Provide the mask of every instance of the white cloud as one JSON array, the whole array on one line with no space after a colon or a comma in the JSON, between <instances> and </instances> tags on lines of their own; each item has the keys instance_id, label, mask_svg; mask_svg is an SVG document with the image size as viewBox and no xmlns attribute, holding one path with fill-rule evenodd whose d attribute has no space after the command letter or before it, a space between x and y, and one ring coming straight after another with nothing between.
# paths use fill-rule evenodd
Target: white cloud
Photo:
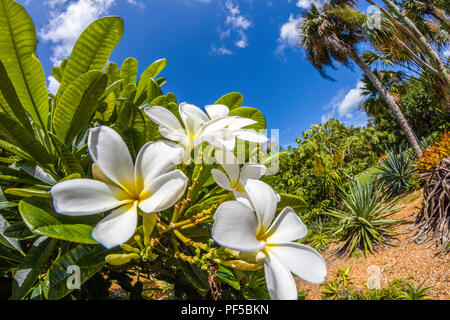
<instances>
[{"instance_id":1,"label":"white cloud","mask_svg":"<svg viewBox=\"0 0 450 320\"><path fill-rule=\"evenodd\" d=\"M322 115L321 118L322 124L332 118L336 118L340 121L348 125L364 126L367 122L367 115L363 112L358 109L359 105L364 101L365 97L362 93L363 82L358 81L355 87L350 90L344 95L345 91L340 90L324 108L325 109L331 109L330 111Z\"/></svg>"},{"instance_id":2,"label":"white cloud","mask_svg":"<svg viewBox=\"0 0 450 320\"><path fill-rule=\"evenodd\" d=\"M316 4L314 5L319 6L324 2L320 0L298 0L296 4L296 6L301 8L308 9L311 5L312 4Z\"/></svg>"},{"instance_id":3,"label":"white cloud","mask_svg":"<svg viewBox=\"0 0 450 320\"><path fill-rule=\"evenodd\" d=\"M127 2L128 3L132 5L136 6L142 9L146 7L146 6L143 2L135 0L126 0ZM211 0L206 0L209 1ZM203 1L204 3L204 0Z\"/></svg>"},{"instance_id":4,"label":"white cloud","mask_svg":"<svg viewBox=\"0 0 450 320\"><path fill-rule=\"evenodd\" d=\"M50 41L54 43L52 55L50 59L54 65L58 65L63 59L68 57L77 39L82 32L88 25L101 16L106 14L115 0L80 0L72 2L65 6L67 0L51 0L44 3L51 9L49 23L42 28L39 32L41 39L45 41Z\"/></svg>"},{"instance_id":5,"label":"white cloud","mask_svg":"<svg viewBox=\"0 0 450 320\"><path fill-rule=\"evenodd\" d=\"M287 47L296 47L299 41L300 35L297 30L298 26L302 21L301 17L294 18L293 14L291 14L288 21L281 26L280 30L280 34L278 39L278 43L277 52L280 53Z\"/></svg>"},{"instance_id":6,"label":"white cloud","mask_svg":"<svg viewBox=\"0 0 450 320\"><path fill-rule=\"evenodd\" d=\"M311 5L311 4L315 4L316 6L320 6L323 4L324 0L297 0L296 5L296 6L304 9L308 9ZM291 3L291 0L288 0L289 3Z\"/></svg>"},{"instance_id":7,"label":"white cloud","mask_svg":"<svg viewBox=\"0 0 450 320\"><path fill-rule=\"evenodd\" d=\"M362 81L358 81L356 87L356 88L351 89L346 95L343 100L339 105L338 108L338 112L339 116L347 118L349 118L353 117L353 113L363 101L365 98L363 94L362 93L363 82Z\"/></svg>"},{"instance_id":8,"label":"white cloud","mask_svg":"<svg viewBox=\"0 0 450 320\"><path fill-rule=\"evenodd\" d=\"M446 59L449 59L450 57L450 47L446 49L443 53L443 54Z\"/></svg>"},{"instance_id":9,"label":"white cloud","mask_svg":"<svg viewBox=\"0 0 450 320\"><path fill-rule=\"evenodd\" d=\"M47 77L48 83L48 91L53 94L56 94L60 85L60 84L53 76L49 76Z\"/></svg>"},{"instance_id":10,"label":"white cloud","mask_svg":"<svg viewBox=\"0 0 450 320\"><path fill-rule=\"evenodd\" d=\"M225 3L226 12L227 16L225 21L225 25L229 27L227 30L220 33L221 38L228 37L232 31L236 32L239 38L234 42L235 46L240 48L244 48L248 46L248 37L245 31L252 26L252 23L245 17L241 13L238 5L235 6L230 0L227 0Z\"/></svg>"},{"instance_id":11,"label":"white cloud","mask_svg":"<svg viewBox=\"0 0 450 320\"><path fill-rule=\"evenodd\" d=\"M211 52L218 55L232 55L233 53L233 52L224 46L217 48L213 45L211 47Z\"/></svg>"}]
</instances>

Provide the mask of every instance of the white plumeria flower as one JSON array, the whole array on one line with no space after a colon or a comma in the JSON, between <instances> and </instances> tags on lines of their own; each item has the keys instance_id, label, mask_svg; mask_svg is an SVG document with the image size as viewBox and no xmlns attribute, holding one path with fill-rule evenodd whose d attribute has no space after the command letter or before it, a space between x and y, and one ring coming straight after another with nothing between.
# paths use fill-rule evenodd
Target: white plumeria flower
<instances>
[{"instance_id":1,"label":"white plumeria flower","mask_svg":"<svg viewBox=\"0 0 450 320\"><path fill-rule=\"evenodd\" d=\"M119 134L109 127L101 126L90 130L88 141L89 152L94 162L93 173L95 179L76 179L64 181L57 184L51 189L55 211L61 214L76 216L88 215L106 212L111 212L97 224L92 233L92 238L108 249L119 245L129 240L133 235L137 226L138 208L144 213L158 212L170 208L184 193L188 179L182 171L172 169L182 161L183 155L183 149L175 144L161 141L155 142L149 142L142 147L137 156L135 165L126 145Z\"/></svg>"},{"instance_id":2,"label":"white plumeria flower","mask_svg":"<svg viewBox=\"0 0 450 320\"><path fill-rule=\"evenodd\" d=\"M229 191L233 191L241 194L245 192L244 187L248 179L260 179L265 174L266 168L265 166L254 162L249 162L240 167L238 160L233 153L225 150L216 149L215 153L215 157L218 163L222 166L225 171L225 173L217 169L212 169L211 173L216 183L221 187Z\"/></svg>"},{"instance_id":3,"label":"white plumeria flower","mask_svg":"<svg viewBox=\"0 0 450 320\"><path fill-rule=\"evenodd\" d=\"M310 247L293 241L303 238L307 235L307 229L300 219L290 207L285 207L274 220L277 203L275 192L266 184L258 180L248 180L245 187L246 192L252 205L253 209L239 201L228 201L220 205L215 214L215 220L212 230L212 237L221 246L244 253L264 262L265 274L268 290L272 299L288 300L297 299L297 288L291 272L305 280L314 283L320 283L324 281L326 274L326 266L325 262L319 253Z\"/></svg>"},{"instance_id":4,"label":"white plumeria flower","mask_svg":"<svg viewBox=\"0 0 450 320\"><path fill-rule=\"evenodd\" d=\"M179 113L183 123L184 128L173 113L164 107L158 106L149 107L145 108L145 112L150 119L159 125L159 130L162 136L170 140L181 143L185 149L187 158L194 147L202 143L207 142L217 147L233 150L235 146L235 139L238 138L258 143L263 143L267 141L267 137L252 130L241 129L257 122L253 120L236 116L229 116L229 108L224 105L209 105L205 107L206 113L196 106L186 103L181 103L179 107Z\"/></svg>"},{"instance_id":5,"label":"white plumeria flower","mask_svg":"<svg viewBox=\"0 0 450 320\"><path fill-rule=\"evenodd\" d=\"M215 157L218 163L222 166L225 171L225 173L217 169L212 169L211 172L216 183L223 189L233 192L236 200L240 201L251 207L251 203L249 201L244 188L248 179L254 179L258 180L266 173L266 168L264 165L253 162L247 162L240 168L238 160L233 153L222 149L217 149L215 152ZM276 193L277 201L278 203L281 199L278 193Z\"/></svg>"}]
</instances>

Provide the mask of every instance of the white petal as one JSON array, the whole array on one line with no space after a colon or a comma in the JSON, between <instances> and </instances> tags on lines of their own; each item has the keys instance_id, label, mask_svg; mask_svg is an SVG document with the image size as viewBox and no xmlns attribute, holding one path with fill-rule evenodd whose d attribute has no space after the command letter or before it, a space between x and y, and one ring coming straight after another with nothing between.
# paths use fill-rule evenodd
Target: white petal
<instances>
[{"instance_id":1,"label":"white petal","mask_svg":"<svg viewBox=\"0 0 450 320\"><path fill-rule=\"evenodd\" d=\"M260 242L256 239L257 223L256 216L250 208L244 204L238 201L228 201L221 204L217 209L214 217L215 221L212 228L212 238L220 245L227 248L244 252L250 252L260 250L265 246L265 242Z\"/></svg>"},{"instance_id":2,"label":"white petal","mask_svg":"<svg viewBox=\"0 0 450 320\"><path fill-rule=\"evenodd\" d=\"M130 239L134 234L137 224L137 212L136 201L132 204L128 204L120 207L114 210L97 224L92 233L93 239L101 244L108 249L121 245Z\"/></svg>"},{"instance_id":3,"label":"white petal","mask_svg":"<svg viewBox=\"0 0 450 320\"><path fill-rule=\"evenodd\" d=\"M240 179L245 182L248 179L259 179L264 175L266 171L266 167L264 165L255 163L253 162L249 162L244 164L244 165L241 169Z\"/></svg>"},{"instance_id":4,"label":"white petal","mask_svg":"<svg viewBox=\"0 0 450 320\"><path fill-rule=\"evenodd\" d=\"M180 109L180 114L183 114L184 117L189 117L194 119L199 122L206 122L210 120L206 114L198 107L194 105L186 103L181 103L179 107Z\"/></svg>"},{"instance_id":5,"label":"white petal","mask_svg":"<svg viewBox=\"0 0 450 320\"><path fill-rule=\"evenodd\" d=\"M259 144L264 143L268 141L268 138L264 135L253 130L241 129L239 129L239 130L232 131L236 138L252 142Z\"/></svg>"},{"instance_id":6,"label":"white petal","mask_svg":"<svg viewBox=\"0 0 450 320\"><path fill-rule=\"evenodd\" d=\"M211 173L216 183L222 188L226 190L232 191L230 181L226 175L221 171L217 169L213 169L212 168Z\"/></svg>"},{"instance_id":7,"label":"white petal","mask_svg":"<svg viewBox=\"0 0 450 320\"><path fill-rule=\"evenodd\" d=\"M211 120L205 123L201 129L201 132L198 133L205 136L217 135L221 136L225 133L228 133L224 129L233 121L233 117L222 117L224 118L219 118Z\"/></svg>"},{"instance_id":8,"label":"white petal","mask_svg":"<svg viewBox=\"0 0 450 320\"><path fill-rule=\"evenodd\" d=\"M228 134L228 130L224 131L223 130L219 136L219 134L215 136L211 137L208 137L208 142L212 145L221 149L224 149L229 151L233 151L235 147L236 143L236 138L232 135Z\"/></svg>"},{"instance_id":9,"label":"white petal","mask_svg":"<svg viewBox=\"0 0 450 320\"><path fill-rule=\"evenodd\" d=\"M170 140L178 142L183 142L187 139L187 135L178 131L173 131L170 129L168 129L165 127L160 126L159 129L160 132L163 137Z\"/></svg>"},{"instance_id":10,"label":"white petal","mask_svg":"<svg viewBox=\"0 0 450 320\"><path fill-rule=\"evenodd\" d=\"M229 112L229 108L226 106L221 104L218 104L214 105L209 105L205 106L206 111L208 115L211 119L214 119L228 116Z\"/></svg>"},{"instance_id":11,"label":"white petal","mask_svg":"<svg viewBox=\"0 0 450 320\"><path fill-rule=\"evenodd\" d=\"M184 173L178 169L164 174L150 181L147 181L143 193L148 193L148 198L140 202L139 207L143 212L148 213L161 211L169 208L177 202L184 193L188 180Z\"/></svg>"},{"instance_id":12,"label":"white petal","mask_svg":"<svg viewBox=\"0 0 450 320\"><path fill-rule=\"evenodd\" d=\"M263 232L267 230L270 226L273 220L276 210L277 203L276 194L270 186L260 180L248 179L244 187L246 191L248 197L255 211L258 218L258 232Z\"/></svg>"},{"instance_id":13,"label":"white petal","mask_svg":"<svg viewBox=\"0 0 450 320\"><path fill-rule=\"evenodd\" d=\"M127 196L126 192L112 185L100 181L89 179L74 179L57 183L51 190L53 201L55 211L61 214L72 215L88 215L107 211L115 208L125 203Z\"/></svg>"},{"instance_id":14,"label":"white petal","mask_svg":"<svg viewBox=\"0 0 450 320\"><path fill-rule=\"evenodd\" d=\"M137 190L141 190L147 183L149 183L157 177L172 170L176 166L181 163L184 155L184 148L173 143L162 141L158 141L156 142L150 142L144 145L138 154L136 158L135 173L137 185Z\"/></svg>"},{"instance_id":15,"label":"white petal","mask_svg":"<svg viewBox=\"0 0 450 320\"><path fill-rule=\"evenodd\" d=\"M208 122L210 120L206 114L202 110L196 106L189 104L185 103L181 103L179 107L181 117L184 123L188 135L196 136L201 129L204 123Z\"/></svg>"},{"instance_id":16,"label":"white petal","mask_svg":"<svg viewBox=\"0 0 450 320\"><path fill-rule=\"evenodd\" d=\"M254 211L254 209L247 196L246 193L240 193L236 191L233 191L234 196L236 200L241 202L246 205Z\"/></svg>"},{"instance_id":17,"label":"white petal","mask_svg":"<svg viewBox=\"0 0 450 320\"><path fill-rule=\"evenodd\" d=\"M276 300L297 300L298 298L296 285L292 275L290 272L277 257L267 250L265 250L266 255L265 264L265 273L266 281L268 289L271 299Z\"/></svg>"},{"instance_id":18,"label":"white petal","mask_svg":"<svg viewBox=\"0 0 450 320\"><path fill-rule=\"evenodd\" d=\"M119 134L114 130L105 126L101 126L96 128L91 128L88 140L88 147L90 155L100 170L105 176L124 189L130 191L134 189L134 165L129 150Z\"/></svg>"},{"instance_id":19,"label":"white petal","mask_svg":"<svg viewBox=\"0 0 450 320\"><path fill-rule=\"evenodd\" d=\"M184 131L180 123L176 117L172 112L165 108L161 106L155 106L151 107L147 107L143 110L149 118L156 123L165 128L171 131L180 132Z\"/></svg>"},{"instance_id":20,"label":"white petal","mask_svg":"<svg viewBox=\"0 0 450 320\"><path fill-rule=\"evenodd\" d=\"M234 118L233 122L227 127L231 130L235 130L240 129L249 125L257 123L257 121L247 118L238 117L234 117Z\"/></svg>"},{"instance_id":21,"label":"white petal","mask_svg":"<svg viewBox=\"0 0 450 320\"><path fill-rule=\"evenodd\" d=\"M269 229L266 233L267 237L268 235L267 242L270 243L275 243L292 241L300 239L307 235L307 228L303 223L300 218L294 211L291 207L285 207L280 213L275 220Z\"/></svg>"},{"instance_id":22,"label":"white petal","mask_svg":"<svg viewBox=\"0 0 450 320\"><path fill-rule=\"evenodd\" d=\"M216 149L215 153L215 157L217 161L224 169L228 176L230 180L231 185L235 185L239 180L239 174L240 170L238 160L232 152L226 151L220 149Z\"/></svg>"},{"instance_id":23,"label":"white petal","mask_svg":"<svg viewBox=\"0 0 450 320\"><path fill-rule=\"evenodd\" d=\"M324 281L327 272L326 267L326 263L318 252L310 247L299 243L288 242L286 243L272 244L267 246L267 250L276 256L286 267L288 269L299 277L306 281L313 283L321 283Z\"/></svg>"}]
</instances>

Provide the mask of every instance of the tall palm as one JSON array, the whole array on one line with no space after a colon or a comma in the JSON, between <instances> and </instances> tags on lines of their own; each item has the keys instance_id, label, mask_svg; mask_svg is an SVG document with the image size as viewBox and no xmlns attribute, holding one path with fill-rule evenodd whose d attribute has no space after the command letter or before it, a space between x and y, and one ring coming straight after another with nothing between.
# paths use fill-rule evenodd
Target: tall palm
<instances>
[{"instance_id":1,"label":"tall palm","mask_svg":"<svg viewBox=\"0 0 450 320\"><path fill-rule=\"evenodd\" d=\"M364 17L362 14L348 6L347 3L353 5L352 1L332 0L329 4L325 4L320 11L314 4L303 16L303 22L299 30L302 36L300 44L306 51L308 61L325 77L328 78L323 68L327 66L334 67L333 61L336 61L348 66L352 59L375 86L380 95L384 100L395 116L416 155L420 156L422 152L419 140L411 128L398 105L379 79L371 69L358 54L356 48L356 44L364 39L364 37L361 27Z\"/></svg>"}]
</instances>

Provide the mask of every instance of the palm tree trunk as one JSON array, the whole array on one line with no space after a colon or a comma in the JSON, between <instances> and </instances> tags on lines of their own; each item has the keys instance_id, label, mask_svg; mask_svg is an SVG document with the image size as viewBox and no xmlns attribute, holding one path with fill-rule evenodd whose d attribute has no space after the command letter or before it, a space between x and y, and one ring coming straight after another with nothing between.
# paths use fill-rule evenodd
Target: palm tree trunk
<instances>
[{"instance_id":1,"label":"palm tree trunk","mask_svg":"<svg viewBox=\"0 0 450 320\"><path fill-rule=\"evenodd\" d=\"M397 119L407 139L415 154L419 157L422 153L420 142L412 129L408 123L401 110L397 104L378 78L369 67L359 56L354 50L350 50L349 55L352 59L361 69L366 75L376 88L377 90L388 106L392 111Z\"/></svg>"}]
</instances>

